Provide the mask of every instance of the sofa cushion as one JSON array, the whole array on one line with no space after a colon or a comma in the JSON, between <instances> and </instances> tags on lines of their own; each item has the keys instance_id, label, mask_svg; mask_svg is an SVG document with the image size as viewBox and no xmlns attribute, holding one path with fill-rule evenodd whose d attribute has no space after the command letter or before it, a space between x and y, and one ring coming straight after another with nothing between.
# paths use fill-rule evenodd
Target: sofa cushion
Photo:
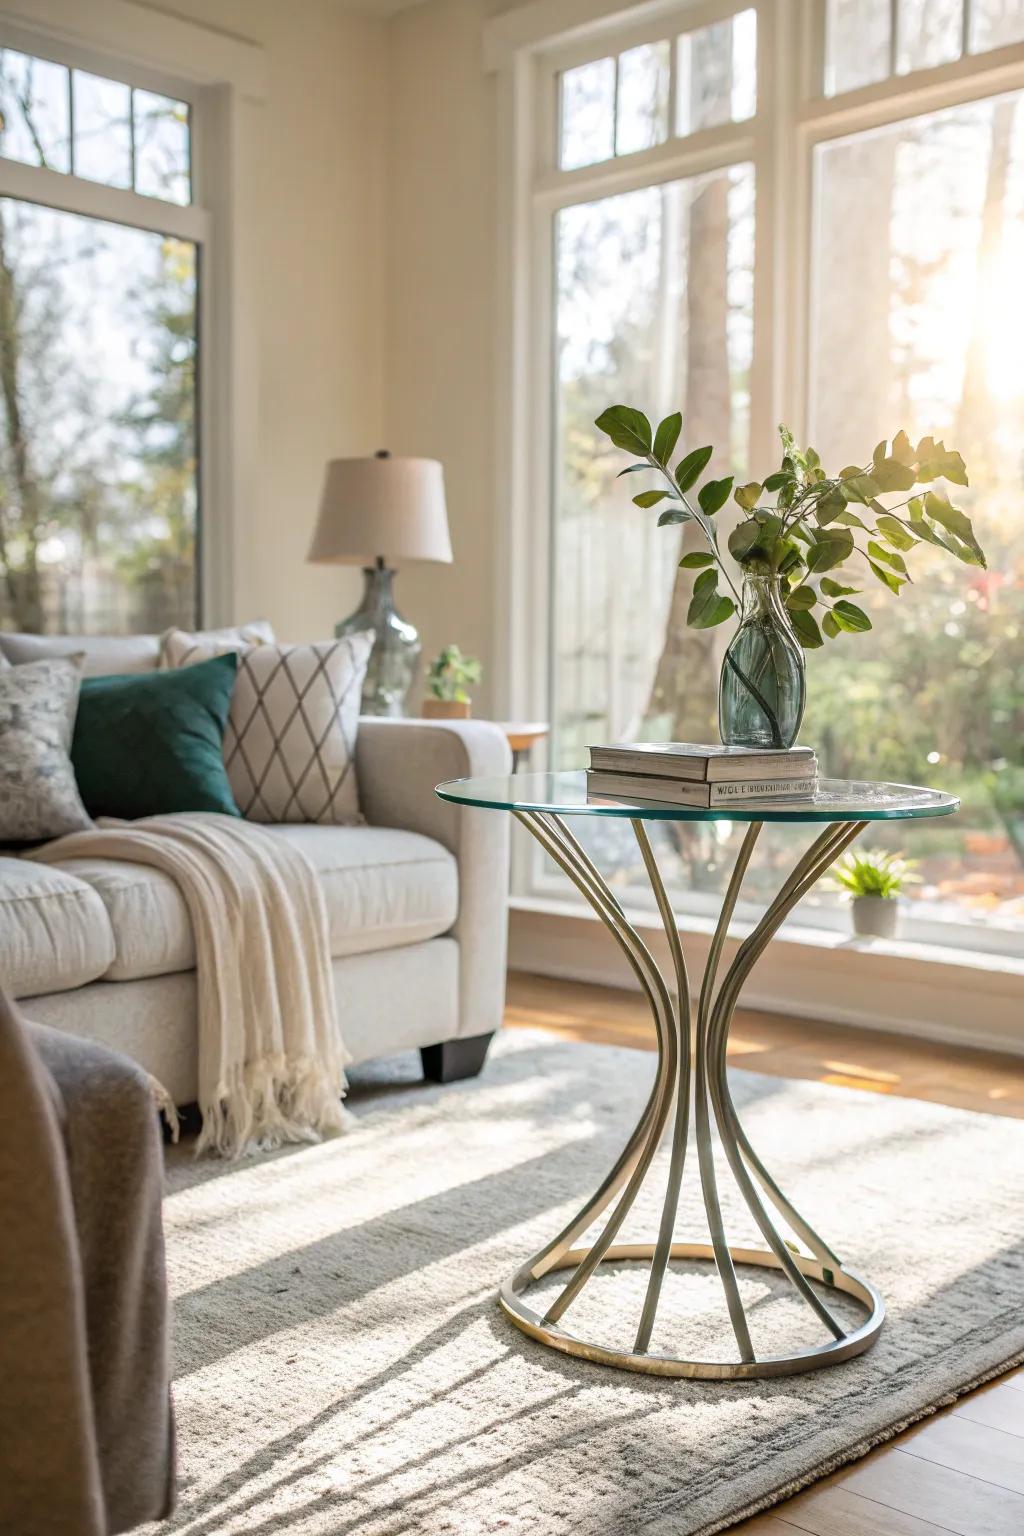
<instances>
[{"instance_id":1,"label":"sofa cushion","mask_svg":"<svg viewBox=\"0 0 1024 1536\"><path fill-rule=\"evenodd\" d=\"M159 870L125 861L94 858L68 860L59 867L91 888L106 912L113 939L113 953L103 973L105 979L121 981L160 976L195 968L195 950L188 910L172 877Z\"/></svg>"},{"instance_id":2,"label":"sofa cushion","mask_svg":"<svg viewBox=\"0 0 1024 1536\"><path fill-rule=\"evenodd\" d=\"M104 903L92 887L61 868L0 856L0 968L4 985L15 998L73 989L103 976L115 958L114 938Z\"/></svg>"},{"instance_id":3,"label":"sofa cushion","mask_svg":"<svg viewBox=\"0 0 1024 1536\"><path fill-rule=\"evenodd\" d=\"M437 842L418 834L376 827L289 826L267 829L297 845L319 871L328 912L332 958L419 942L448 931L455 919L458 903L457 867L454 858ZM193 969L196 959L189 914L173 880L162 872L128 862L98 859L75 859L60 868L92 887L108 913L115 950L104 976L109 980L129 980Z\"/></svg>"},{"instance_id":4,"label":"sofa cushion","mask_svg":"<svg viewBox=\"0 0 1024 1536\"><path fill-rule=\"evenodd\" d=\"M448 931L458 914L458 873L456 859L440 843L420 834L396 829L370 826L336 827L298 825L269 828L301 850L319 872L328 911L333 958L419 942Z\"/></svg>"},{"instance_id":5,"label":"sofa cushion","mask_svg":"<svg viewBox=\"0 0 1024 1536\"><path fill-rule=\"evenodd\" d=\"M161 637L153 634L78 636L57 635L53 636L14 632L0 634L0 658L11 664L21 664L41 659L85 653L83 675L90 676L145 672L159 666ZM256 620L240 627L202 631L201 638L220 642L255 638L261 641L273 642L275 637L271 626L267 620Z\"/></svg>"},{"instance_id":6,"label":"sofa cushion","mask_svg":"<svg viewBox=\"0 0 1024 1536\"><path fill-rule=\"evenodd\" d=\"M105 636L46 636L23 633L0 633L0 649L11 664L18 665L39 660L85 653L83 672L87 676L143 672L156 669L159 659L159 637L155 635Z\"/></svg>"}]
</instances>

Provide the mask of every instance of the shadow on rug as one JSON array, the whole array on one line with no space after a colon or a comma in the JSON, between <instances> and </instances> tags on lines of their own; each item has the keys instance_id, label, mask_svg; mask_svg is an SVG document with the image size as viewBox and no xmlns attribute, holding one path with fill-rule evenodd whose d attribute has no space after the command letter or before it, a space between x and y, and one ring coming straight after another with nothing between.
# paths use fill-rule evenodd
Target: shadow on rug
<instances>
[{"instance_id":1,"label":"shadow on rug","mask_svg":"<svg viewBox=\"0 0 1024 1536\"><path fill-rule=\"evenodd\" d=\"M501 1036L481 1080L448 1087L423 1086L414 1057L359 1072L350 1100L360 1125L336 1141L235 1165L191 1161L186 1147L170 1154L166 1216L175 1317L176 1393L182 1479L180 1509L168 1528L198 1536L320 1536L519 1532L540 1536L708 1536L866 1450L920 1415L1024 1356L1024 1212L1018 1172L1024 1165L1024 1123L924 1103L735 1072L735 1098L757 1149L811 1223L887 1298L888 1320L876 1348L852 1362L772 1382L710 1383L643 1377L560 1356L520 1334L497 1309L497 1285L561 1226L606 1173L634 1122L652 1083L653 1056L518 1031ZM720 1289L708 1265L673 1265L652 1348L736 1358ZM747 1269L740 1279L758 1353L774 1352L827 1335L775 1275ZM615 1342L634 1331L646 1276L622 1264L595 1278L568 1314L574 1329ZM677 1233L707 1241L691 1147ZM660 1210L656 1187L628 1220L623 1238L652 1237ZM746 1209L725 1201L730 1241L760 1246Z\"/></svg>"}]
</instances>

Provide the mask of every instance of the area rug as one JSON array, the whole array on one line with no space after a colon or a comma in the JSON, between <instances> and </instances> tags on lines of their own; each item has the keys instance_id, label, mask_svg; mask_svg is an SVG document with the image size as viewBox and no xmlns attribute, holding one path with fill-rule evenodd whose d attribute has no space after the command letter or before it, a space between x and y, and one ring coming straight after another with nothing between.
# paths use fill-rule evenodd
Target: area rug
<instances>
[{"instance_id":1,"label":"area rug","mask_svg":"<svg viewBox=\"0 0 1024 1536\"><path fill-rule=\"evenodd\" d=\"M501 1036L480 1080L446 1087L423 1086L414 1057L359 1074L351 1102L361 1125L340 1140L230 1167L171 1156L166 1214L175 1319L176 1395L182 1479L179 1511L168 1528L195 1536L346 1536L525 1533L535 1536L708 1536L870 1448L946 1400L1024 1357L1024 1123L902 1099L736 1072L736 1096L753 1142L808 1219L886 1296L889 1318L877 1347L854 1362L774 1382L700 1383L636 1376L561 1356L522 1336L496 1307L496 1286L576 1209L611 1164L651 1087L652 1056L517 1030ZM672 1274L654 1347L672 1348L684 1337L729 1353L721 1293L705 1265ZM768 1275L751 1269L742 1282L757 1346L766 1351L821 1326ZM619 1265L585 1291L566 1322L612 1336L636 1325L643 1275ZM704 1238L690 1165L679 1233ZM723 1183L730 1239L753 1240L749 1218ZM654 1228L658 1205L654 1197L625 1234Z\"/></svg>"}]
</instances>

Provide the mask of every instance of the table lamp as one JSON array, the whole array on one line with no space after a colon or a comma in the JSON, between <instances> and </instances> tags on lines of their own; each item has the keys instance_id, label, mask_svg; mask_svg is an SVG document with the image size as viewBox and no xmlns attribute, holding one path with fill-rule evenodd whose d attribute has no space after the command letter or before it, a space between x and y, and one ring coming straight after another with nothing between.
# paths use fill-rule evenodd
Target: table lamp
<instances>
[{"instance_id":1,"label":"table lamp","mask_svg":"<svg viewBox=\"0 0 1024 1536\"><path fill-rule=\"evenodd\" d=\"M359 608L335 627L337 637L373 628L376 636L365 681L360 710L368 715L401 716L416 670L422 645L416 629L396 612L393 595L393 563L416 560L452 563L442 465L431 459L393 457L384 449L369 457L331 460L327 465L318 518L308 556L310 563L363 564L365 583Z\"/></svg>"}]
</instances>

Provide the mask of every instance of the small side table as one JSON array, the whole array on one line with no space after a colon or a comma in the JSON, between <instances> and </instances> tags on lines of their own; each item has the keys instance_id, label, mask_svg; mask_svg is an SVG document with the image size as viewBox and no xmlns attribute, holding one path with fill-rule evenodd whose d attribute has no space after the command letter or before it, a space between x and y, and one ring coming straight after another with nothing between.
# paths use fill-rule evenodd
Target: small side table
<instances>
[{"instance_id":1,"label":"small side table","mask_svg":"<svg viewBox=\"0 0 1024 1536\"><path fill-rule=\"evenodd\" d=\"M528 758L532 747L536 741L546 738L549 733L549 725L545 722L494 722L506 733L512 753L513 773L528 766Z\"/></svg>"},{"instance_id":2,"label":"small side table","mask_svg":"<svg viewBox=\"0 0 1024 1536\"><path fill-rule=\"evenodd\" d=\"M849 1268L799 1213L762 1162L745 1132L732 1099L726 1063L728 1031L742 985L785 918L835 859L871 821L946 816L958 810L957 798L925 788L896 784L823 780L806 800L697 808L588 795L585 773L528 774L443 782L435 791L445 801L509 812L525 826L577 887L623 953L649 1000L658 1042L657 1071L648 1102L617 1161L580 1212L500 1288L500 1305L519 1329L555 1350L626 1370L710 1380L783 1376L851 1359L875 1343L884 1321L884 1302L871 1283ZM734 821L748 824L726 892L698 996L695 1045L690 1038L690 989L677 922L648 837L648 824L657 821ZM717 1267L739 1358L713 1361L684 1352L664 1354L649 1349L663 1281L671 1260L710 1260ZM597 866L567 823L578 816L629 820L666 934L674 970L673 988ZM719 963L747 865L764 824L817 826L818 832L719 979ZM801 1347L783 1355L756 1355L736 1274L737 1265L781 1270L809 1310L815 1327ZM645 1301L634 1329L615 1342L584 1337L562 1322L565 1311L602 1265L619 1261L644 1262L648 1270ZM615 1240L671 1124L671 1151L666 1192L656 1241L631 1244ZM695 1121L697 1165L712 1244L676 1239L676 1214L686 1159L691 1107ZM763 1247L732 1247L725 1231L714 1154L714 1129L730 1174L761 1235ZM827 1292L840 1292L860 1303L865 1316L852 1328L839 1320L812 1282ZM531 1286L552 1271L569 1271L568 1281L542 1313L532 1304ZM774 1223L773 1207L804 1246L790 1245ZM580 1239L603 1216L603 1230L588 1244Z\"/></svg>"}]
</instances>

